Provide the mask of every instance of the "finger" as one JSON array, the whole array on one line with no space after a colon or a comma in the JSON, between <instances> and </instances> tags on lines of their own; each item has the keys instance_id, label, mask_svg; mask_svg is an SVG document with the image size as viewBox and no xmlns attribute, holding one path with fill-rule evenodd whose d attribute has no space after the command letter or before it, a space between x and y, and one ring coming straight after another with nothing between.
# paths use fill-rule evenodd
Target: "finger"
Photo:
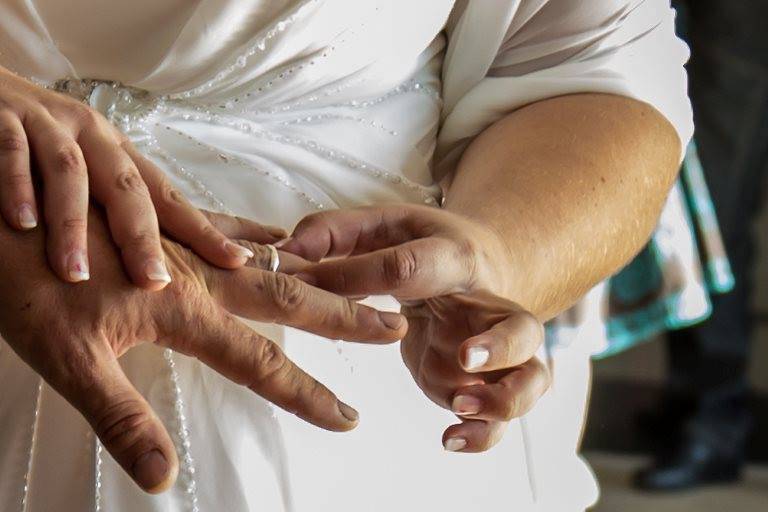
<instances>
[{"instance_id":1,"label":"finger","mask_svg":"<svg viewBox=\"0 0 768 512\"><path fill-rule=\"evenodd\" d=\"M414 238L415 231L414 220L409 212L415 207L406 207L390 205L389 206L334 210L316 213L303 218L295 228L290 238L281 243L281 249L299 255L311 261L317 261L328 256L345 256L367 252L402 243Z\"/></svg>"},{"instance_id":2,"label":"finger","mask_svg":"<svg viewBox=\"0 0 768 512\"><path fill-rule=\"evenodd\" d=\"M238 239L243 239L262 244L275 243L285 239L288 235L287 231L280 227L260 224L254 221L237 216L235 216L212 212L207 210L200 210L216 228L229 238Z\"/></svg>"},{"instance_id":3,"label":"finger","mask_svg":"<svg viewBox=\"0 0 768 512\"><path fill-rule=\"evenodd\" d=\"M91 172L91 192L98 202L104 206L112 238L121 251L122 258L129 276L136 285L149 290L163 289L170 281L161 244L157 216L145 183L133 161L120 145L117 137L98 122L93 122L79 134L78 140Z\"/></svg>"},{"instance_id":4,"label":"finger","mask_svg":"<svg viewBox=\"0 0 768 512\"><path fill-rule=\"evenodd\" d=\"M507 427L507 423L501 422L489 422L478 420L465 420L462 423L450 426L443 434L443 446L448 451L468 453L476 453L489 450L501 440Z\"/></svg>"},{"instance_id":5,"label":"finger","mask_svg":"<svg viewBox=\"0 0 768 512\"><path fill-rule=\"evenodd\" d=\"M30 168L29 150L27 138L22 124L17 115L9 111L0 111L0 209L8 225L15 228L25 230L36 227L38 215Z\"/></svg>"},{"instance_id":6,"label":"finger","mask_svg":"<svg viewBox=\"0 0 768 512\"><path fill-rule=\"evenodd\" d=\"M131 384L113 356L98 357L88 373L79 368L72 376L78 383L56 388L64 391L64 396L83 414L106 449L142 489L150 493L160 493L171 487L178 473L178 461L174 445L163 424L146 401Z\"/></svg>"},{"instance_id":7,"label":"finger","mask_svg":"<svg viewBox=\"0 0 768 512\"><path fill-rule=\"evenodd\" d=\"M358 412L339 400L331 391L311 377L289 360L277 344L253 331L225 312L216 309L204 317L202 325L197 325L193 331L188 328L182 330L183 335L163 341L173 348L196 357L215 370L231 380L247 387L276 405L319 427L334 431L345 431L353 429L358 424Z\"/></svg>"},{"instance_id":8,"label":"finger","mask_svg":"<svg viewBox=\"0 0 768 512\"><path fill-rule=\"evenodd\" d=\"M209 287L214 295L227 310L237 315L264 322L280 323L315 333L328 338L367 342L392 342L401 338L407 330L407 321L401 314L382 312L336 295L310 286L287 274L244 268L233 271L214 271L209 280Z\"/></svg>"},{"instance_id":9,"label":"finger","mask_svg":"<svg viewBox=\"0 0 768 512\"><path fill-rule=\"evenodd\" d=\"M87 218L89 195L88 175L84 158L80 147L68 132L45 111L36 111L28 113L24 121L25 130L43 178L44 215L48 231L48 240L47 247L49 260L52 268L59 277L71 283L90 279L87 249Z\"/></svg>"},{"instance_id":10,"label":"finger","mask_svg":"<svg viewBox=\"0 0 768 512\"><path fill-rule=\"evenodd\" d=\"M272 270L273 265L277 265L276 271L288 274L295 274L307 268L311 263L296 255L281 251L277 251L277 259L274 260L273 250L267 246L247 240L240 239L235 242L248 249L254 256L250 258L246 264L249 267L264 270Z\"/></svg>"},{"instance_id":11,"label":"finger","mask_svg":"<svg viewBox=\"0 0 768 512\"><path fill-rule=\"evenodd\" d=\"M122 145L136 164L143 179L147 186L162 229L175 239L188 247L205 260L219 267L232 269L242 267L252 255L250 251L231 240L215 227L203 213L191 204L183 194L172 186L161 170L129 144Z\"/></svg>"},{"instance_id":12,"label":"finger","mask_svg":"<svg viewBox=\"0 0 768 512\"><path fill-rule=\"evenodd\" d=\"M461 366L468 372L484 372L515 367L529 360L536 352L544 340L544 329L541 323L532 315L525 311L513 312L507 319L496 324L486 332L468 339L459 347L459 357Z\"/></svg>"},{"instance_id":13,"label":"finger","mask_svg":"<svg viewBox=\"0 0 768 512\"><path fill-rule=\"evenodd\" d=\"M435 238L423 238L393 247L380 250L367 254L323 261L305 269L297 277L310 284L341 295L351 296L391 294L403 300L418 299L466 291L471 270L469 261L456 247L445 239Z\"/></svg>"},{"instance_id":14,"label":"finger","mask_svg":"<svg viewBox=\"0 0 768 512\"><path fill-rule=\"evenodd\" d=\"M496 382L459 388L456 392L451 407L454 413L466 418L496 421L507 421L521 416L529 412L550 386L550 374L546 366L537 358L533 358L528 362L514 369Z\"/></svg>"}]
</instances>

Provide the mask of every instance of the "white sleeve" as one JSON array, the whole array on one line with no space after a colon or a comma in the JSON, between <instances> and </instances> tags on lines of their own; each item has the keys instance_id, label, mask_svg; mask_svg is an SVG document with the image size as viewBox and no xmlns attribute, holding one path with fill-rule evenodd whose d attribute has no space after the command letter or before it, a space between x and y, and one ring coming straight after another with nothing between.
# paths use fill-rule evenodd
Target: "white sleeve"
<instances>
[{"instance_id":1,"label":"white sleeve","mask_svg":"<svg viewBox=\"0 0 768 512\"><path fill-rule=\"evenodd\" d=\"M477 1L467 0L458 4L447 27L449 42L443 73L445 104L443 123L438 144L439 167L456 160L468 141L492 123L511 111L538 100L571 93L589 92L610 93L637 99L653 106L676 128L684 149L693 133L692 113L687 93L687 78L684 65L689 55L688 47L675 34L674 23L675 13L667 0L513 0Z\"/></svg>"}]
</instances>

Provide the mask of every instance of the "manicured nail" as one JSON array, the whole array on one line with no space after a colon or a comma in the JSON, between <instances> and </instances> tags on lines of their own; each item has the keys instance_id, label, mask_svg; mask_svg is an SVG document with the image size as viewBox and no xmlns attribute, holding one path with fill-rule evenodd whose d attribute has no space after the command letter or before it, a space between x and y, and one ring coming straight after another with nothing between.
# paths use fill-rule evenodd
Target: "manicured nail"
<instances>
[{"instance_id":1,"label":"manicured nail","mask_svg":"<svg viewBox=\"0 0 768 512\"><path fill-rule=\"evenodd\" d=\"M288 243L294 239L291 237L287 237L280 240L278 241L273 244L272 245L276 248L280 248L284 246Z\"/></svg>"},{"instance_id":2,"label":"manicured nail","mask_svg":"<svg viewBox=\"0 0 768 512\"><path fill-rule=\"evenodd\" d=\"M487 348L479 346L473 346L468 349L466 353L466 357L464 365L467 370L474 370L479 368L486 364L490 355Z\"/></svg>"},{"instance_id":3,"label":"manicured nail","mask_svg":"<svg viewBox=\"0 0 768 512\"><path fill-rule=\"evenodd\" d=\"M396 330L400 329L404 322L405 322L405 318L401 314L390 312L379 312L379 316L382 321L389 329Z\"/></svg>"},{"instance_id":4,"label":"manicured nail","mask_svg":"<svg viewBox=\"0 0 768 512\"><path fill-rule=\"evenodd\" d=\"M169 469L169 465L165 457L160 451L155 449L141 455L135 462L132 468L133 475L138 484L145 490L151 490L163 484L168 475Z\"/></svg>"},{"instance_id":5,"label":"manicured nail","mask_svg":"<svg viewBox=\"0 0 768 512\"><path fill-rule=\"evenodd\" d=\"M450 438L446 440L444 444L444 448L448 451L455 452L460 451L466 447L467 443L466 439L459 437L455 438Z\"/></svg>"},{"instance_id":6,"label":"manicured nail","mask_svg":"<svg viewBox=\"0 0 768 512\"><path fill-rule=\"evenodd\" d=\"M34 212L30 204L24 203L19 208L18 214L18 218L20 226L24 229L31 229L37 227L37 220Z\"/></svg>"},{"instance_id":7,"label":"manicured nail","mask_svg":"<svg viewBox=\"0 0 768 512\"><path fill-rule=\"evenodd\" d=\"M152 281L164 282L167 283L171 282L171 277L167 270L164 262L158 259L150 259L146 265L146 276Z\"/></svg>"},{"instance_id":8,"label":"manicured nail","mask_svg":"<svg viewBox=\"0 0 768 512\"><path fill-rule=\"evenodd\" d=\"M233 256L240 258L244 258L249 259L254 257L254 253L250 249L228 240L224 242L224 247L227 252Z\"/></svg>"},{"instance_id":9,"label":"manicured nail","mask_svg":"<svg viewBox=\"0 0 768 512\"><path fill-rule=\"evenodd\" d=\"M457 395L452 402L452 411L458 415L473 415L480 412L482 404L481 400L473 396L467 395Z\"/></svg>"},{"instance_id":10,"label":"manicured nail","mask_svg":"<svg viewBox=\"0 0 768 512\"><path fill-rule=\"evenodd\" d=\"M352 422L357 422L359 417L358 412L354 409L346 404L338 400L338 406L339 410L343 416Z\"/></svg>"},{"instance_id":11,"label":"manicured nail","mask_svg":"<svg viewBox=\"0 0 768 512\"><path fill-rule=\"evenodd\" d=\"M76 250L69 255L67 259L67 270L69 278L73 282L79 282L89 280L90 277L88 264L85 255L82 251Z\"/></svg>"}]
</instances>

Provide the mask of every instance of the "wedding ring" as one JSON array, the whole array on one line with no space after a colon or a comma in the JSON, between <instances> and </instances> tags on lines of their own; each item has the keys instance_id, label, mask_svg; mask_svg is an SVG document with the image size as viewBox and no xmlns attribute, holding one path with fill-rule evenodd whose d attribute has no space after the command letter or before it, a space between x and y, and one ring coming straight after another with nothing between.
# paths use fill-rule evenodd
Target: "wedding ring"
<instances>
[{"instance_id":1,"label":"wedding ring","mask_svg":"<svg viewBox=\"0 0 768 512\"><path fill-rule=\"evenodd\" d=\"M278 251L275 246L270 244L265 244L270 253L269 268L267 269L273 272L277 272L280 265L280 259Z\"/></svg>"}]
</instances>

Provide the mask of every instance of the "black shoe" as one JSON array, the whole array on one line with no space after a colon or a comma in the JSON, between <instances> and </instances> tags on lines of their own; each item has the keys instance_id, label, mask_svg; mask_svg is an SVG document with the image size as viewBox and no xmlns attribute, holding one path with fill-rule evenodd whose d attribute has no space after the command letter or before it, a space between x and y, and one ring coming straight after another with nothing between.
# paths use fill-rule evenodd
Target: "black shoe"
<instances>
[{"instance_id":1,"label":"black shoe","mask_svg":"<svg viewBox=\"0 0 768 512\"><path fill-rule=\"evenodd\" d=\"M653 466L641 470L635 475L634 482L636 488L648 491L671 491L687 489L710 484L723 484L736 482L740 479L743 462L741 457L723 453L711 444L703 441L689 438L679 445L672 456L657 461Z\"/></svg>"}]
</instances>

